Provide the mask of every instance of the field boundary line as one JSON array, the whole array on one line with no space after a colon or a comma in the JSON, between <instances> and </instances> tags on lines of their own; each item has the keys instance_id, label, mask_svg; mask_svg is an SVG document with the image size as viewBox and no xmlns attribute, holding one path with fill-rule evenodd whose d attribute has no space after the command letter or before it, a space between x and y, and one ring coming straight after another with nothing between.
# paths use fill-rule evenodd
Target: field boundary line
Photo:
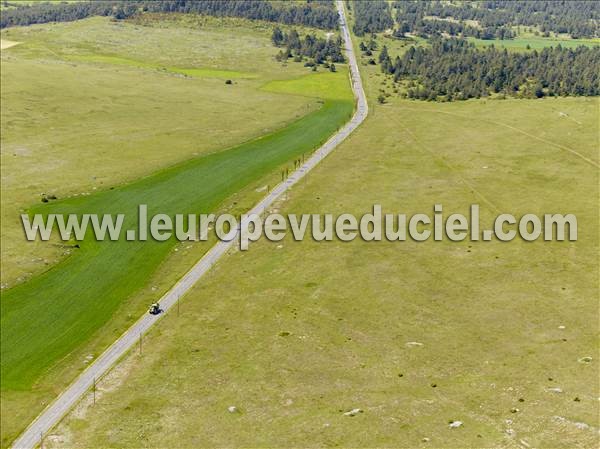
<instances>
[{"instance_id":1,"label":"field boundary line","mask_svg":"<svg viewBox=\"0 0 600 449\"><path fill-rule=\"evenodd\" d=\"M425 152L434 158L440 160L450 170L457 175L461 182L473 193L494 210L497 214L501 214L500 209L490 200L472 185L466 178L461 175L459 170L458 170L444 157L435 153L427 148L406 125L404 125L400 119L393 116L390 118L397 123L409 136L414 142L417 147L423 152Z\"/></svg>"},{"instance_id":2,"label":"field boundary line","mask_svg":"<svg viewBox=\"0 0 600 449\"><path fill-rule=\"evenodd\" d=\"M570 148L560 144L550 141L508 124L483 118L476 118L479 120L495 125L501 126L517 132L555 147L571 153L593 166L600 169L600 163L597 162ZM474 118L459 114L446 111L439 111L428 109L420 109L405 107L401 108L410 111L423 111L449 115L459 117L468 120L474 120Z\"/></svg>"}]
</instances>

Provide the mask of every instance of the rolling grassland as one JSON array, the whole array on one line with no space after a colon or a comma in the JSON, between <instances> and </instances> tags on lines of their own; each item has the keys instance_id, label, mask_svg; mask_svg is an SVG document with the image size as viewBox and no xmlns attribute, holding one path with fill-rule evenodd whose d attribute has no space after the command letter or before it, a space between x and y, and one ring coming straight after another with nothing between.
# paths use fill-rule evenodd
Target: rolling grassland
<instances>
[{"instance_id":1,"label":"rolling grassland","mask_svg":"<svg viewBox=\"0 0 600 449\"><path fill-rule=\"evenodd\" d=\"M245 252L234 252L182 301L180 316L169 314L146 339L152 352L129 355L98 389L101 399L91 406L91 394L58 427L51 438L57 447L157 446L266 447L328 446L355 447L592 447L598 443L598 277L598 98L533 100L480 100L440 104L392 99L386 105L374 105L366 123L276 208L281 213L366 213L378 202L388 213L432 213L434 204L442 204L446 213L468 213L470 203L480 204L482 226L490 226L497 213L574 213L579 220L578 242L434 242L335 242L294 241L290 236L278 243L262 240ZM372 99L380 86L376 67L363 70ZM457 420L463 424L453 429L448 424Z\"/></svg>"},{"instance_id":2,"label":"rolling grassland","mask_svg":"<svg viewBox=\"0 0 600 449\"><path fill-rule=\"evenodd\" d=\"M149 27L94 18L78 22L4 30L24 44L2 53L2 123L3 229L3 264L2 330L2 446L6 446L27 423L93 358L202 255L209 245L184 245L173 242L97 242L89 236L78 246L58 242L26 244L17 219L19 212L127 213L131 226L139 203L164 213L197 213L223 210L236 211L260 197L264 185L277 183L280 168L285 168L293 159L309 153L350 117L353 107L346 68L341 64L337 73L310 74L300 64L283 67L271 58L276 50L269 41L269 28L234 20L223 28L224 20L204 22L200 30L156 22ZM41 194L58 196L58 200L40 203ZM98 46L104 35L112 37L104 45ZM161 48L158 42L169 42L169 48ZM239 53L244 53L244 61L237 64Z\"/></svg>"}]
</instances>

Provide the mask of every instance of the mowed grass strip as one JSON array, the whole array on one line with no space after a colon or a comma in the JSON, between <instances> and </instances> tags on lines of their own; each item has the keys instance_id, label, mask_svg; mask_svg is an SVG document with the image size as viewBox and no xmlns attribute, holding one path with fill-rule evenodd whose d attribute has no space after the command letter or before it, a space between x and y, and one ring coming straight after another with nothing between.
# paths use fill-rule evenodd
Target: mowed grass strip
<instances>
[{"instance_id":1,"label":"mowed grass strip","mask_svg":"<svg viewBox=\"0 0 600 449\"><path fill-rule=\"evenodd\" d=\"M247 73L230 70L222 70L207 68L191 68L165 67L160 65L138 60L116 56L108 55L82 55L72 56L67 59L75 61L95 63L110 64L149 69L158 70L200 78L237 79L243 79L256 78L259 76L254 73Z\"/></svg>"},{"instance_id":2,"label":"mowed grass strip","mask_svg":"<svg viewBox=\"0 0 600 449\"><path fill-rule=\"evenodd\" d=\"M299 63L283 67L273 57L278 51L269 40L273 25L238 19L163 15L143 23L117 22L98 17L73 22L35 25L1 30L2 38L20 42L18 46L2 51L2 219L2 297L6 289L46 271L74 248L54 242L28 242L24 240L19 214L40 201L40 193L55 194L61 199L85 196L110 187L122 186L177 163L230 148L260 136L271 134L321 106L316 98L278 94L260 88L272 79L295 79L309 71ZM208 244L182 244L173 248L141 289L120 303L104 326L40 376L30 389L2 389L1 447L6 447L43 408L96 356L106 347L202 256ZM244 212L265 193L255 192L258 187L278 182L279 172L275 171L255 181L219 205L218 210ZM163 67L200 69L202 76L186 77L167 71ZM136 62L131 65L92 60L107 55ZM234 80L232 87L213 74L213 70ZM234 78L233 73L254 74L252 78ZM91 58L76 62L71 57Z\"/></svg>"},{"instance_id":3,"label":"mowed grass strip","mask_svg":"<svg viewBox=\"0 0 600 449\"><path fill-rule=\"evenodd\" d=\"M88 236L79 249L62 263L41 275L4 293L2 299L2 356L1 373L3 389L28 389L39 375L89 337L108 320L120 303L145 284L147 277L153 273L175 243L173 239L166 242L126 242L123 237L119 242L98 242ZM350 118L354 106L349 88L346 69L336 73L319 74L320 82L331 86L332 91L340 91L335 86L341 83L347 86L347 99L324 99L321 108L281 130L228 150L187 162L126 186L87 197L80 197L31 208L31 213L65 213L126 214L124 229L136 228L138 204L148 204L150 214L205 213L212 211L229 196L290 160L316 148ZM301 90L304 82L300 80L300 88L294 88L296 81L290 81L292 91Z\"/></svg>"},{"instance_id":4,"label":"mowed grass strip","mask_svg":"<svg viewBox=\"0 0 600 449\"><path fill-rule=\"evenodd\" d=\"M335 83L329 82L330 78L336 76L330 72L328 73L320 73L313 76L303 76L293 80L274 80L267 83L261 88L266 91L310 97L315 97L342 100L350 100L348 87L341 83Z\"/></svg>"},{"instance_id":5,"label":"mowed grass strip","mask_svg":"<svg viewBox=\"0 0 600 449\"><path fill-rule=\"evenodd\" d=\"M288 96L284 102L281 95L259 89L273 79L293 79L309 72L301 63L283 66L273 58L278 50L270 41L272 26L241 20L215 20L198 16L190 26L179 26L182 20L167 15L151 19L148 26L96 17L74 22L45 24L3 29L0 37L21 44L2 51L1 90L1 216L2 250L0 270L2 291L47 270L63 258L65 249L59 245L24 242L19 213L40 200L42 194L55 195L62 199L128 183L180 162L228 148L280 129L319 107L316 98ZM233 85L226 85L224 79L233 79Z\"/></svg>"}]
</instances>

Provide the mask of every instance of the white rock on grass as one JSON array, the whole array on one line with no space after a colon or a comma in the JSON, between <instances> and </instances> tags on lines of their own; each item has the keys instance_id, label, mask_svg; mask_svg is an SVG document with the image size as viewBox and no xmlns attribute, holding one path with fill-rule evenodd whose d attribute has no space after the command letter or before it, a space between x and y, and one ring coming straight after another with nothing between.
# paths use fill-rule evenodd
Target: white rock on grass
<instances>
[{"instance_id":1,"label":"white rock on grass","mask_svg":"<svg viewBox=\"0 0 600 449\"><path fill-rule=\"evenodd\" d=\"M424 346L424 344L419 342L413 341L406 343L406 346L411 347L417 347Z\"/></svg>"},{"instance_id":2,"label":"white rock on grass","mask_svg":"<svg viewBox=\"0 0 600 449\"><path fill-rule=\"evenodd\" d=\"M355 408L349 411L344 413L345 416L355 416L358 414L364 412L359 408Z\"/></svg>"},{"instance_id":3,"label":"white rock on grass","mask_svg":"<svg viewBox=\"0 0 600 449\"><path fill-rule=\"evenodd\" d=\"M458 421L452 421L449 425L450 428L457 428L462 426L464 422L456 420Z\"/></svg>"},{"instance_id":4,"label":"white rock on grass","mask_svg":"<svg viewBox=\"0 0 600 449\"><path fill-rule=\"evenodd\" d=\"M229 413L236 413L238 409L237 408L236 406L229 406L227 410L228 410Z\"/></svg>"}]
</instances>

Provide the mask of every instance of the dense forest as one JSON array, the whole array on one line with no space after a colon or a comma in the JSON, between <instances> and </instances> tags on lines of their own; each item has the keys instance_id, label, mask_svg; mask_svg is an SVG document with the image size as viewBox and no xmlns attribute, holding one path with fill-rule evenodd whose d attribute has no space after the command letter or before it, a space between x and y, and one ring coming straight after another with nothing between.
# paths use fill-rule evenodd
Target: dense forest
<instances>
[{"instance_id":1,"label":"dense forest","mask_svg":"<svg viewBox=\"0 0 600 449\"><path fill-rule=\"evenodd\" d=\"M491 1L487 0L481 6L482 11L493 11L489 18L482 18L483 26L493 26L495 12L501 11L504 16L503 23L515 25L538 26L542 33L554 32L559 33L568 33L574 38L583 38L600 37L600 29L598 21L600 20L600 3L596 1L578 0L555 0L551 1L531 0L517 2L513 1L499 0Z\"/></svg>"},{"instance_id":2,"label":"dense forest","mask_svg":"<svg viewBox=\"0 0 600 449\"><path fill-rule=\"evenodd\" d=\"M520 1L500 0L470 1L453 2L445 1L396 0L392 3L397 23L394 27L388 2L381 0L376 1L354 1L355 17L354 33L360 36L365 33L380 32L393 27L395 37L404 37L407 32L425 38L445 34L453 36L470 36L483 39L511 39L515 37L514 27L535 27L535 31L547 37L552 33L568 33L574 38L585 38L600 37L600 2L596 1L557 0L553 1L529 0Z\"/></svg>"},{"instance_id":3,"label":"dense forest","mask_svg":"<svg viewBox=\"0 0 600 449\"><path fill-rule=\"evenodd\" d=\"M3 10L0 19L0 28L18 25L28 25L38 23L74 21L92 16L112 16L118 19L125 19L141 12L160 12L196 13L215 16L238 17L263 20L287 24L308 26L325 29L335 29L338 25L338 15L331 0L308 0L304 2L273 2L266 0L205 0L201 1L187 0L97 0L89 2L63 3L41 3L26 5L16 3L17 7Z\"/></svg>"},{"instance_id":4,"label":"dense forest","mask_svg":"<svg viewBox=\"0 0 600 449\"><path fill-rule=\"evenodd\" d=\"M435 36L439 36L443 33L453 36L467 36L485 39L508 39L513 38L515 34L508 26L503 26L507 23L502 20L502 15L498 15L496 21L491 22L483 20L490 17L482 13L483 9L474 7L467 3L459 5L442 4L438 2L427 2L395 1L392 6L397 9L396 16L398 24L394 33L395 37L405 37L406 32L425 38ZM478 26L473 23L477 20Z\"/></svg>"},{"instance_id":5,"label":"dense forest","mask_svg":"<svg viewBox=\"0 0 600 449\"><path fill-rule=\"evenodd\" d=\"M336 71L334 63L344 62L344 58L341 50L342 40L340 36L328 39L324 38L319 38L313 34L307 34L302 38L294 28L288 33L283 32L279 27L275 27L271 39L274 45L285 48L277 54L276 59L280 61L287 61L290 57L296 62L300 62L307 60L304 66L311 67L316 71L316 66L322 64L332 71Z\"/></svg>"},{"instance_id":6,"label":"dense forest","mask_svg":"<svg viewBox=\"0 0 600 449\"><path fill-rule=\"evenodd\" d=\"M354 33L358 36L362 36L366 33L380 32L393 27L394 24L387 1L383 0L373 0L369 1L354 1L353 6L355 22L353 28Z\"/></svg>"},{"instance_id":7,"label":"dense forest","mask_svg":"<svg viewBox=\"0 0 600 449\"><path fill-rule=\"evenodd\" d=\"M511 26L537 27L542 35L549 36L550 32L570 34L574 38L599 37L600 3L592 1L505 1L491 0L480 2L468 1L457 3L434 1L420 1L398 0L392 4L396 11L399 35L410 32L423 37L438 35L444 33L456 36L460 35L488 39L509 39L515 37Z\"/></svg>"},{"instance_id":8,"label":"dense forest","mask_svg":"<svg viewBox=\"0 0 600 449\"><path fill-rule=\"evenodd\" d=\"M511 52L491 46L483 50L476 49L474 45L463 39L446 39L434 38L430 47L411 47L400 57L392 58L384 46L379 56L382 72L394 76L394 82L402 81L406 88L406 96L410 98L433 100L452 100L484 97L494 93L503 95L536 98L547 96L587 96L600 95L600 47L589 48L581 45L576 49L566 49L559 46L525 53Z\"/></svg>"}]
</instances>

